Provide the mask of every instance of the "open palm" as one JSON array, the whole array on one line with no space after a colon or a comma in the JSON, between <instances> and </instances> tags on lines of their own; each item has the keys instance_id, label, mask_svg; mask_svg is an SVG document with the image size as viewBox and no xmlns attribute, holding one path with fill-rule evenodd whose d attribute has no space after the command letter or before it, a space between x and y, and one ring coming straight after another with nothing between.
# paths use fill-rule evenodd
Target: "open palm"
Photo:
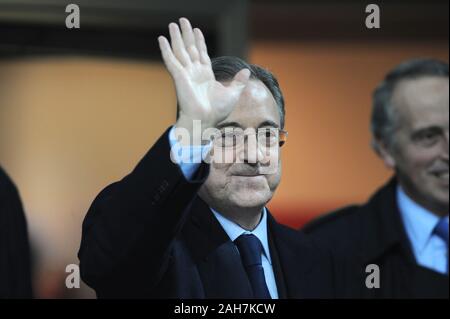
<instances>
[{"instance_id":1,"label":"open palm","mask_svg":"<svg viewBox=\"0 0 450 319\"><path fill-rule=\"evenodd\" d=\"M240 71L229 84L225 85L216 80L213 72L204 37L201 31L198 28L192 29L190 22L185 18L180 18L181 31L177 24L171 23L169 28L171 43L162 35L158 38L162 56L166 66L174 81L178 102L180 109L180 117L184 120L201 120L203 125L209 125L212 127L227 117L232 111L239 98L241 93L249 79L250 71L246 69Z\"/></svg>"}]
</instances>

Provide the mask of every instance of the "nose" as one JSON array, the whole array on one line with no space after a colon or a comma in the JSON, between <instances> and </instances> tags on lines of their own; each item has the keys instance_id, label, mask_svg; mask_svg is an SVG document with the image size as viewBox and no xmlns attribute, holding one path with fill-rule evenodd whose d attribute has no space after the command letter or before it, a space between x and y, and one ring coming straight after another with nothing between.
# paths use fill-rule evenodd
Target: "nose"
<instances>
[{"instance_id":1,"label":"nose","mask_svg":"<svg viewBox=\"0 0 450 319\"><path fill-rule=\"evenodd\" d=\"M244 140L244 147L239 150L239 159L244 163L254 166L258 165L263 162L265 157L257 140L256 134L247 134Z\"/></svg>"}]
</instances>

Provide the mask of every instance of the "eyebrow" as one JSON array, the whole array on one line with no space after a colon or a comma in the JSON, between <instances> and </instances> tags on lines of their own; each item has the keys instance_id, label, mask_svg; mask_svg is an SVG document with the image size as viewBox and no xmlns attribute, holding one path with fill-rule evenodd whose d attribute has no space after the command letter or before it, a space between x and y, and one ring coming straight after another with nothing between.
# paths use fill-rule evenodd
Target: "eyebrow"
<instances>
[{"instance_id":1,"label":"eyebrow","mask_svg":"<svg viewBox=\"0 0 450 319\"><path fill-rule=\"evenodd\" d=\"M222 122L224 123L220 123L217 125L217 129L219 129L219 130L226 127L238 127L242 129L244 128L238 123L236 122Z\"/></svg>"},{"instance_id":2,"label":"eyebrow","mask_svg":"<svg viewBox=\"0 0 450 319\"><path fill-rule=\"evenodd\" d=\"M444 130L441 127L437 126L428 126L430 127L425 127L419 128L415 130L412 132L412 136L415 137L421 134L428 132L436 133L440 133Z\"/></svg>"},{"instance_id":3,"label":"eyebrow","mask_svg":"<svg viewBox=\"0 0 450 319\"><path fill-rule=\"evenodd\" d=\"M219 129L219 130L226 127L235 127L243 129L242 125L236 122L224 122L217 125L217 129ZM269 120L267 120L258 125L258 128L271 126L269 127L279 128L279 125L273 121Z\"/></svg>"},{"instance_id":4,"label":"eyebrow","mask_svg":"<svg viewBox=\"0 0 450 319\"><path fill-rule=\"evenodd\" d=\"M279 125L273 121L269 120L267 120L265 121L258 126L258 128L270 126L270 127L279 128Z\"/></svg>"}]
</instances>

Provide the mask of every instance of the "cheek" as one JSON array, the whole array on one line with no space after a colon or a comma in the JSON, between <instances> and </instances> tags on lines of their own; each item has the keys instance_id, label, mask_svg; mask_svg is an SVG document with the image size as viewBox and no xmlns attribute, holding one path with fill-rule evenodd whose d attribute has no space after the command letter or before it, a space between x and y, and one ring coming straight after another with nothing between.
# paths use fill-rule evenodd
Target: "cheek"
<instances>
[{"instance_id":1,"label":"cheek","mask_svg":"<svg viewBox=\"0 0 450 319\"><path fill-rule=\"evenodd\" d=\"M262 154L263 158L261 160L260 172L261 174L270 175L278 174L281 169L281 161L280 154L278 150L272 151L274 150L267 149L269 150L262 150L261 154Z\"/></svg>"},{"instance_id":2,"label":"cheek","mask_svg":"<svg viewBox=\"0 0 450 319\"><path fill-rule=\"evenodd\" d=\"M280 161L277 173L274 174L269 176L268 179L268 183L270 188L273 193L280 183L281 179L281 175L282 171L281 167L281 163Z\"/></svg>"},{"instance_id":3,"label":"cheek","mask_svg":"<svg viewBox=\"0 0 450 319\"><path fill-rule=\"evenodd\" d=\"M271 173L271 174L266 175L267 184L271 192L274 192L279 185L281 180L282 170L281 160L279 158L276 167Z\"/></svg>"},{"instance_id":4,"label":"cheek","mask_svg":"<svg viewBox=\"0 0 450 319\"><path fill-rule=\"evenodd\" d=\"M210 167L211 170L211 174L215 175L218 179L219 177L223 179L224 179L228 176L228 172L231 167L234 164L232 163L219 163L213 162Z\"/></svg>"},{"instance_id":5,"label":"cheek","mask_svg":"<svg viewBox=\"0 0 450 319\"><path fill-rule=\"evenodd\" d=\"M210 166L210 172L206 183L208 187L213 188L217 190L223 189L228 182L228 177L227 173L231 165L230 164L226 164L216 163L213 162Z\"/></svg>"},{"instance_id":6,"label":"cheek","mask_svg":"<svg viewBox=\"0 0 450 319\"><path fill-rule=\"evenodd\" d=\"M411 169L422 170L429 168L440 155L432 148L425 148L411 147L405 151L404 159L405 165L409 166Z\"/></svg>"}]
</instances>

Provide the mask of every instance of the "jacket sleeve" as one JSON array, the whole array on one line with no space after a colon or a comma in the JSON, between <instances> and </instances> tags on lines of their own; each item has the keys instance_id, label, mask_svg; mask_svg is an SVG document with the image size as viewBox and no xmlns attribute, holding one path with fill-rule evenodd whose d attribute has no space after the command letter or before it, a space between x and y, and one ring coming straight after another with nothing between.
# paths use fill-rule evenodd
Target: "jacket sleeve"
<instances>
[{"instance_id":1,"label":"jacket sleeve","mask_svg":"<svg viewBox=\"0 0 450 319\"><path fill-rule=\"evenodd\" d=\"M131 173L120 181L109 186L98 195L89 210L83 223L81 246L79 251L80 267L82 279L99 293L107 291L111 297L118 288L117 294L124 296L126 291L145 291L151 295L167 267L170 257L171 246L186 220L190 205L209 173L209 166L203 162L192 179L186 180L179 166L170 160L169 130L167 130L145 156Z\"/></svg>"}]
</instances>

